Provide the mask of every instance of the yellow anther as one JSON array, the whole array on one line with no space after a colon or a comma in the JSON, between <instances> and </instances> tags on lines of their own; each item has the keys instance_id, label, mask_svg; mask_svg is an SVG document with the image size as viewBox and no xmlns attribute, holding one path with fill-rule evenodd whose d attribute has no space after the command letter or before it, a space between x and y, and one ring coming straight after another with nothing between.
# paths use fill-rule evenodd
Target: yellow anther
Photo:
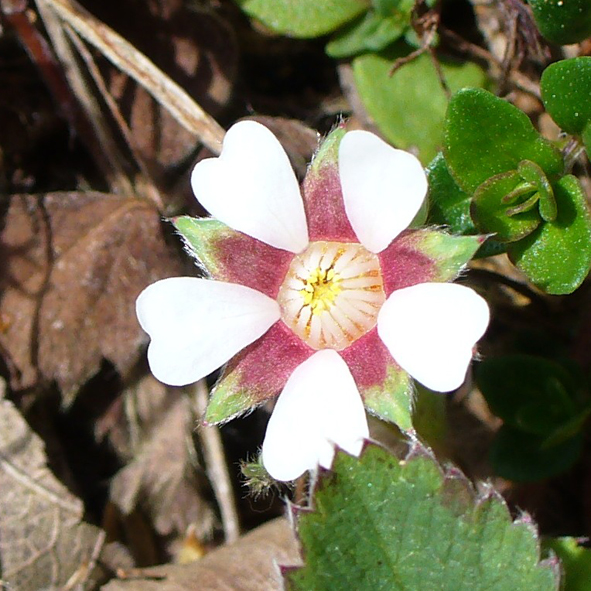
<instances>
[{"instance_id":1,"label":"yellow anther","mask_svg":"<svg viewBox=\"0 0 591 591\"><path fill-rule=\"evenodd\" d=\"M339 275L335 273L333 269L324 270L319 267L310 272L304 286L300 291L303 298L304 305L310 306L314 314L320 314L325 311L330 309L336 297L341 290Z\"/></svg>"}]
</instances>

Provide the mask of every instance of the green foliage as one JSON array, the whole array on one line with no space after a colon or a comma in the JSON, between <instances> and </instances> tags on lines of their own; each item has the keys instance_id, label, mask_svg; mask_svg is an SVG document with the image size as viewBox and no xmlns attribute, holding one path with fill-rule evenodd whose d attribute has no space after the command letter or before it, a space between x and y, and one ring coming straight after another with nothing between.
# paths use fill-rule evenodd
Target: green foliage
<instances>
[{"instance_id":1,"label":"green foliage","mask_svg":"<svg viewBox=\"0 0 591 591\"><path fill-rule=\"evenodd\" d=\"M575 538L567 537L560 538L552 538L545 540L543 545L545 549L549 549L556 553L561 560L564 572L564 586L563 591L591 591L591 550L580 546Z\"/></svg>"},{"instance_id":2,"label":"green foliage","mask_svg":"<svg viewBox=\"0 0 591 591\"><path fill-rule=\"evenodd\" d=\"M478 366L476 374L477 383L492 411L504 421L491 450L491 459L496 472L501 476L513 480L537 480L555 475L570 467L579 457L582 443L581 428L591 410L588 393L579 375L573 370L555 362L528 355L511 355L488 359Z\"/></svg>"},{"instance_id":3,"label":"green foliage","mask_svg":"<svg viewBox=\"0 0 591 591\"><path fill-rule=\"evenodd\" d=\"M539 135L525 114L509 103L483 90L468 89L459 92L453 97L447 112L444 154L449 172L461 190L471 196L470 211L472 220L479 232L494 234L497 240L508 243L508 253L515 265L526 274L533 283L550 294L566 294L576 290L591 269L591 221L584 193L577 179L571 175L562 177L564 165L561 154L550 142ZM459 199L456 190L448 200ZM465 200L459 200L462 212L466 206Z\"/></svg>"},{"instance_id":4,"label":"green foliage","mask_svg":"<svg viewBox=\"0 0 591 591\"><path fill-rule=\"evenodd\" d=\"M416 45L416 36L411 28L412 14L415 4L415 0L373 0L374 7L363 16L341 29L329 43L326 48L327 54L336 58L350 57L363 52L378 52L385 49L403 36L407 42ZM434 4L434 0L429 0L425 3L430 7Z\"/></svg>"},{"instance_id":5,"label":"green foliage","mask_svg":"<svg viewBox=\"0 0 591 591\"><path fill-rule=\"evenodd\" d=\"M460 235L474 235L478 233L470 214L471 195L463 191L454 180L450 173L442 153L439 153L427 168L429 183L429 212L427 223L446 226L452 233ZM505 251L505 246L497 241L489 238L480 248L475 255L476 258L494 255Z\"/></svg>"},{"instance_id":6,"label":"green foliage","mask_svg":"<svg viewBox=\"0 0 591 591\"><path fill-rule=\"evenodd\" d=\"M451 173L461 188L471 194L483 183L493 176L515 170L521 161L526 160L536 163L550 179L555 179L563 172L564 166L561 154L550 142L539 135L526 115L520 109L482 89L466 89L456 93L450 102L446 117L444 154Z\"/></svg>"},{"instance_id":7,"label":"green foliage","mask_svg":"<svg viewBox=\"0 0 591 591\"><path fill-rule=\"evenodd\" d=\"M364 12L369 8L369 1L363 0L251 0L236 0L241 9L249 15L259 20L275 32L295 37L304 38L317 37L334 31Z\"/></svg>"},{"instance_id":8,"label":"green foliage","mask_svg":"<svg viewBox=\"0 0 591 591\"><path fill-rule=\"evenodd\" d=\"M419 149L419 157L425 164L432 160L442 145L442 127L448 101L430 56L424 54L401 67L390 77L390 71L394 61L408 53L409 49L406 44L399 44L385 52L362 55L353 60L353 69L356 86L364 105L368 112L387 139L400 148L407 149L414 147ZM482 87L488 82L482 69L472 63L464 63L442 62L441 67L448 85L453 91L465 87Z\"/></svg>"},{"instance_id":9,"label":"green foliage","mask_svg":"<svg viewBox=\"0 0 591 591\"><path fill-rule=\"evenodd\" d=\"M512 243L508 250L510 259L539 287L548 293L557 295L571 293L580 286L591 268L591 219L585 194L576 176L567 175L553 185L559 215L553 223L543 223L533 232L522 240Z\"/></svg>"},{"instance_id":10,"label":"green foliage","mask_svg":"<svg viewBox=\"0 0 591 591\"><path fill-rule=\"evenodd\" d=\"M587 149L587 153L591 155L591 102L589 98L591 94L591 57L586 56L565 60L552 64L543 72L540 85L545 108L557 124L567 133L582 136Z\"/></svg>"},{"instance_id":11,"label":"green foliage","mask_svg":"<svg viewBox=\"0 0 591 591\"><path fill-rule=\"evenodd\" d=\"M591 3L587 0L529 0L537 26L544 37L552 42L560 44L572 44L582 41L591 35Z\"/></svg>"},{"instance_id":12,"label":"green foliage","mask_svg":"<svg viewBox=\"0 0 591 591\"><path fill-rule=\"evenodd\" d=\"M376 52L381 51L400 38L405 32L409 25L408 19L403 15L397 15L384 16L372 11L367 13L360 19L343 28L326 46L326 51L329 56L336 58L346 58L367 51Z\"/></svg>"},{"instance_id":13,"label":"green foliage","mask_svg":"<svg viewBox=\"0 0 591 591\"><path fill-rule=\"evenodd\" d=\"M532 196L517 206L513 200L523 196L514 190L523 182L517 171L509 171L494 176L482 183L474 193L471 209L472 216L477 226L487 232L493 233L496 239L503 242L511 242L521 239L535 230L541 222L540 215L535 207L536 202L531 199L536 195L532 190L528 191ZM524 188L529 189L529 184ZM522 209L518 210L519 205Z\"/></svg>"},{"instance_id":14,"label":"green foliage","mask_svg":"<svg viewBox=\"0 0 591 591\"><path fill-rule=\"evenodd\" d=\"M328 591L351 589L362 591L432 591L446 589L457 591L556 591L558 584L558 572L552 563L540 563L538 537L528 518L514 523L502 499L493 492L479 496L457 469L444 473L427 451L417 445L405 461L400 461L382 448L368 444L359 460L338 452L332 472L322 473L313 493L313 510L299 513L298 532L304 549L305 567L287 572L288 589L295 591Z\"/></svg>"}]
</instances>

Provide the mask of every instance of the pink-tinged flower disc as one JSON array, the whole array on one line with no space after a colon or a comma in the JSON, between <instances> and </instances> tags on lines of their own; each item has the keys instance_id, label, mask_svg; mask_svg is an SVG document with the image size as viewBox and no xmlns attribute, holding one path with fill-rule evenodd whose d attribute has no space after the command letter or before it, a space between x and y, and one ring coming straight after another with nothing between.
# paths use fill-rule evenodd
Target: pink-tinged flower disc
<instances>
[{"instance_id":1,"label":"pink-tinged flower disc","mask_svg":"<svg viewBox=\"0 0 591 591\"><path fill-rule=\"evenodd\" d=\"M463 382L473 354L473 346L484 333L489 321L489 310L485 300L469 288L457 284L439 283L423 283L394 291L380 310L378 321L378 333L397 363L423 385L435 391L446 392L458 388Z\"/></svg>"},{"instance_id":2,"label":"pink-tinged flower disc","mask_svg":"<svg viewBox=\"0 0 591 591\"><path fill-rule=\"evenodd\" d=\"M304 253L294 257L278 295L283 322L312 349L332 349L341 351L371 330L376 324L379 310L385 300L385 296L378 257L359 244L332 242L313 242Z\"/></svg>"},{"instance_id":3,"label":"pink-tinged flower disc","mask_svg":"<svg viewBox=\"0 0 591 591\"><path fill-rule=\"evenodd\" d=\"M169 385L184 385L195 382L213 372L241 350L263 335L280 318L280 310L276 301L261 293L245 286L189 277L179 277L161 280L147 287L139 296L136 303L136 311L141 327L152 337L148 352L148 359L151 370L157 379Z\"/></svg>"},{"instance_id":4,"label":"pink-tinged flower disc","mask_svg":"<svg viewBox=\"0 0 591 591\"><path fill-rule=\"evenodd\" d=\"M353 455L360 455L363 439L368 437L369 433L364 407L355 382L346 364L336 351L326 349L317 352L294 370L281 393L269 422L263 445L262 458L265 468L274 479L285 481L293 480L309 469L314 469L319 465L329 469L333 459L336 445Z\"/></svg>"}]
</instances>

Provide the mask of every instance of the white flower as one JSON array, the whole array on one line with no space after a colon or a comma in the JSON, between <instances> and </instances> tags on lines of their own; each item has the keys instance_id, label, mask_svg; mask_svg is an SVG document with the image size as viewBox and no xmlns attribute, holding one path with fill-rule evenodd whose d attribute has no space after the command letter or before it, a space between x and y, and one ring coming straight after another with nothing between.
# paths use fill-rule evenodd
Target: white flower
<instances>
[{"instance_id":1,"label":"white flower","mask_svg":"<svg viewBox=\"0 0 591 591\"><path fill-rule=\"evenodd\" d=\"M485 330L490 316L485 301L469 288L444 282L434 271L441 262L432 258L426 244L442 234L433 230L404 232L417 213L427 192L427 181L421 165L413 155L394 149L368 131L339 132L338 144L338 157L315 163L305 179L304 200L286 154L273 133L258 123L246 120L231 127L226 136L221 157L198 162L192 177L193 191L204 207L217 219L237 232L217 236L208 247L211 266L227 269L211 276L231 281L190 278L165 279L148 287L137 299L137 312L141 325L152 338L147 357L155 377L166 383L179 386L202 379L246 347L250 360L236 366L229 379L242 406L227 410L228 417L274 394L278 382L282 390L269 423L263 447L263 463L274 478L288 481L319 465L330 467L336 445L357 456L368 433L362 397L372 379L386 385L385 370L407 372L432 390L449 391L461 386L476 343ZM236 265L242 256L246 261L251 252L261 253L250 268ZM268 392L248 398L248 391L264 391L268 381ZM240 232L240 248L232 245ZM388 352L378 356L384 344Z\"/></svg>"}]
</instances>

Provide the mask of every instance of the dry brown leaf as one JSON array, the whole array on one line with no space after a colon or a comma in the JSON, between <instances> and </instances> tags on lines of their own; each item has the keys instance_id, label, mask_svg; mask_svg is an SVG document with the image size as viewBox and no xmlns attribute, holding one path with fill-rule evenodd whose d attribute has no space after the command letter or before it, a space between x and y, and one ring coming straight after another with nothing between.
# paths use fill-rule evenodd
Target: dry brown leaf
<instances>
[{"instance_id":1,"label":"dry brown leaf","mask_svg":"<svg viewBox=\"0 0 591 591\"><path fill-rule=\"evenodd\" d=\"M195 454L192 438L195 422L189 401L180 389L166 387L150 375L146 375L124 392L125 416L119 419L119 423L126 421L127 438L118 427L110 430L120 450L125 442L134 459L113 478L111 489L111 499L124 514L130 514L138 507L147 508L152 518L156 531L164 535L174 534L183 536L191 525L199 537L204 537L211 533L215 523L214 511L204 498L205 479L195 464Z\"/></svg>"},{"instance_id":2,"label":"dry brown leaf","mask_svg":"<svg viewBox=\"0 0 591 591\"><path fill-rule=\"evenodd\" d=\"M63 590L80 590L93 588L101 574L97 564L103 557L105 535L101 529L82 521L84 510L82 502L71 494L53 475L47 467L43 442L31 429L11 402L5 400L0 391L0 489L2 493L0 504L0 577L7 587L16 591ZM128 559L120 565L131 565Z\"/></svg>"},{"instance_id":3,"label":"dry brown leaf","mask_svg":"<svg viewBox=\"0 0 591 591\"><path fill-rule=\"evenodd\" d=\"M143 288L157 279L181 273L180 262L164 241L159 213L146 202L93 192L83 193L49 193L41 196L12 195L0 238L0 258L5 264L0 281L0 349L9 367L11 387L16 390L34 386L41 382L56 380L68 403L79 387L99 370L103 358L109 360L124 375L138 359L140 348L147 338L137 323L134 308L136 297Z\"/></svg>"},{"instance_id":4,"label":"dry brown leaf","mask_svg":"<svg viewBox=\"0 0 591 591\"><path fill-rule=\"evenodd\" d=\"M292 529L287 520L281 518L268 523L247 534L235 543L212 552L199 561L185 566L169 565L135 571L133 579L113 581L102 587L102 591L280 591L284 588L279 566L295 566L301 564L297 543Z\"/></svg>"}]
</instances>

